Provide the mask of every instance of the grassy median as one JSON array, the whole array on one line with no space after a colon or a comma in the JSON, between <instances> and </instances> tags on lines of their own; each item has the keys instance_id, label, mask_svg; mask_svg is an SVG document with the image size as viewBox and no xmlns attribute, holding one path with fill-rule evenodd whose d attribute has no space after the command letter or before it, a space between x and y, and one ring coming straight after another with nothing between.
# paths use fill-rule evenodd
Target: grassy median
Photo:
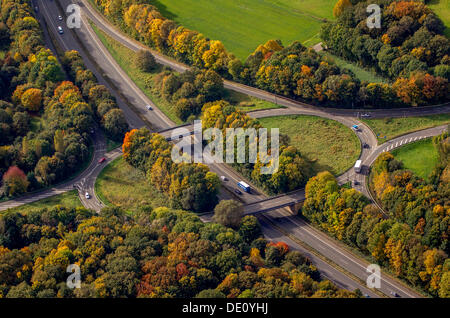
<instances>
[{"instance_id":1,"label":"grassy median","mask_svg":"<svg viewBox=\"0 0 450 318\"><path fill-rule=\"evenodd\" d=\"M362 120L365 123L372 129L377 136L379 145L388 140L393 139L401 135L407 134L416 131L450 123L450 114L440 114L442 115L437 115L417 117L397 118L372 119Z\"/></svg>"},{"instance_id":2,"label":"grassy median","mask_svg":"<svg viewBox=\"0 0 450 318\"><path fill-rule=\"evenodd\" d=\"M438 162L438 153L432 142L432 138L423 140L408 144L392 151L392 153L396 159L403 162L405 169L409 169L422 178L427 180Z\"/></svg>"},{"instance_id":3,"label":"grassy median","mask_svg":"<svg viewBox=\"0 0 450 318\"><path fill-rule=\"evenodd\" d=\"M351 168L359 156L360 152L360 143L358 138L350 129L335 121L314 116L300 115L294 115L290 116L282 116L262 118L258 119L265 128L279 128L281 134L285 134L289 136L291 145L297 147L304 156L313 162L313 167L316 172L327 170L331 172L335 175L339 175Z\"/></svg>"},{"instance_id":4,"label":"grassy median","mask_svg":"<svg viewBox=\"0 0 450 318\"><path fill-rule=\"evenodd\" d=\"M167 206L167 199L153 187L147 180L145 174L141 171L131 166L120 157L113 161L101 172L96 181L95 190L97 197L104 203L108 205L113 205L121 207L126 211L131 213L135 211L140 207L144 205L150 205L153 207Z\"/></svg>"}]
</instances>

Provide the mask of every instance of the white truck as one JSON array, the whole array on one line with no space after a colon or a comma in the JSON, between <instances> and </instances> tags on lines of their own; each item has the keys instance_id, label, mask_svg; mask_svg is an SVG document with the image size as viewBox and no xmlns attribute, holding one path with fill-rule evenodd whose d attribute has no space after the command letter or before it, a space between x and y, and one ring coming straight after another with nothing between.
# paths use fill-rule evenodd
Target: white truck
<instances>
[{"instance_id":1,"label":"white truck","mask_svg":"<svg viewBox=\"0 0 450 318\"><path fill-rule=\"evenodd\" d=\"M361 171L362 166L362 162L361 160L357 160L354 167L354 171L357 173L360 173Z\"/></svg>"}]
</instances>

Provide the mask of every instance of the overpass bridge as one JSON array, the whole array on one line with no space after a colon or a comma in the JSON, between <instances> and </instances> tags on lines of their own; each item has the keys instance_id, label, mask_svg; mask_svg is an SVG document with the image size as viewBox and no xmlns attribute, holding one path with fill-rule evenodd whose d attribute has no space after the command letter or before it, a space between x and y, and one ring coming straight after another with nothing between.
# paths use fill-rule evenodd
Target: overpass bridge
<instances>
[{"instance_id":1,"label":"overpass bridge","mask_svg":"<svg viewBox=\"0 0 450 318\"><path fill-rule=\"evenodd\" d=\"M297 213L302 204L305 199L305 193L304 189L300 189L289 193L283 194L264 199L257 201L244 205L244 215L253 215L283 208L288 207L293 213Z\"/></svg>"}]
</instances>

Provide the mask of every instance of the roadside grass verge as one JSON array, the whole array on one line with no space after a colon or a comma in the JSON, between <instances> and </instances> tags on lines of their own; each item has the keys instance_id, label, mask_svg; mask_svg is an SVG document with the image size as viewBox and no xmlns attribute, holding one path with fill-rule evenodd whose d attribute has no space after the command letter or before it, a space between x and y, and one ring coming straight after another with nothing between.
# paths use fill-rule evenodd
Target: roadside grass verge
<instances>
[{"instance_id":1,"label":"roadside grass verge","mask_svg":"<svg viewBox=\"0 0 450 318\"><path fill-rule=\"evenodd\" d=\"M154 85L154 77L163 70L163 66L158 64L157 68L151 72L145 72L138 69L134 63L135 59L136 53L110 37L91 23L93 29L103 44L121 67L133 81L157 106L161 111L173 121L178 124L183 124L182 120L177 117L174 111L172 104L164 99L160 94L158 89ZM280 108L280 106L268 101L263 100L237 92L226 89L224 99L244 111L251 111L263 109Z\"/></svg>"},{"instance_id":2,"label":"roadside grass verge","mask_svg":"<svg viewBox=\"0 0 450 318\"><path fill-rule=\"evenodd\" d=\"M359 156L361 149L359 139L350 129L335 121L315 116L301 115L292 115L288 116L281 116L262 118L258 119L265 128L280 128L280 134L287 134L290 138L290 144L298 148L303 155L309 160L313 162L313 168L316 173L322 171L327 170L335 175L339 175L352 167Z\"/></svg>"},{"instance_id":3,"label":"roadside grass verge","mask_svg":"<svg viewBox=\"0 0 450 318\"><path fill-rule=\"evenodd\" d=\"M143 172L131 166L121 157L119 157L106 166L99 175L95 184L95 192L98 198L105 204L118 206L130 213L137 211L139 207L146 205L150 205L154 208L163 206L167 206L167 198L150 185Z\"/></svg>"},{"instance_id":4,"label":"roadside grass verge","mask_svg":"<svg viewBox=\"0 0 450 318\"><path fill-rule=\"evenodd\" d=\"M354 73L356 77L362 81L365 81L375 83L386 83L390 81L380 76L375 73L365 69L351 62L349 62L329 52L322 51L321 54L327 57L332 60L341 68L345 68L350 70Z\"/></svg>"},{"instance_id":5,"label":"roadside grass verge","mask_svg":"<svg viewBox=\"0 0 450 318\"><path fill-rule=\"evenodd\" d=\"M110 139L106 137L106 152L109 152L119 147L120 146L122 146L122 143L120 142L115 141Z\"/></svg>"},{"instance_id":6,"label":"roadside grass verge","mask_svg":"<svg viewBox=\"0 0 450 318\"><path fill-rule=\"evenodd\" d=\"M395 156L396 159L403 162L405 169L409 169L422 178L429 181L429 177L438 162L438 153L432 142L431 138L422 140L408 144L392 151L391 153Z\"/></svg>"},{"instance_id":7,"label":"roadside grass verge","mask_svg":"<svg viewBox=\"0 0 450 318\"><path fill-rule=\"evenodd\" d=\"M31 203L27 204L17 207L6 210L7 211L19 212L25 214L31 211L44 208L52 209L53 208L60 205L65 207L72 208L83 207L83 206L78 196L77 190L72 190L67 192L47 198ZM4 213L5 211L0 212L0 213Z\"/></svg>"},{"instance_id":8,"label":"roadside grass verge","mask_svg":"<svg viewBox=\"0 0 450 318\"><path fill-rule=\"evenodd\" d=\"M450 114L441 114L439 115L435 115L418 117L398 118L370 119L363 119L362 121L372 129L376 135L378 140L378 144L381 144L396 137L416 131L425 129L450 123Z\"/></svg>"},{"instance_id":9,"label":"roadside grass verge","mask_svg":"<svg viewBox=\"0 0 450 318\"><path fill-rule=\"evenodd\" d=\"M286 107L264 100L256 98L252 96L246 95L242 93L226 89L224 99L231 103L229 104L235 105L239 109L245 112L249 112L258 110L269 109L286 108Z\"/></svg>"},{"instance_id":10,"label":"roadside grass verge","mask_svg":"<svg viewBox=\"0 0 450 318\"><path fill-rule=\"evenodd\" d=\"M95 24L91 23L93 29L103 44L115 60L136 85L143 91L146 96L154 102L161 111L173 121L178 124L182 124L182 122L175 114L170 104L162 98L153 86L153 80L156 75L162 71L163 67L159 63L157 68L151 72L145 72L138 69L134 62L135 61L136 53L124 46L107 35L96 27Z\"/></svg>"}]
</instances>

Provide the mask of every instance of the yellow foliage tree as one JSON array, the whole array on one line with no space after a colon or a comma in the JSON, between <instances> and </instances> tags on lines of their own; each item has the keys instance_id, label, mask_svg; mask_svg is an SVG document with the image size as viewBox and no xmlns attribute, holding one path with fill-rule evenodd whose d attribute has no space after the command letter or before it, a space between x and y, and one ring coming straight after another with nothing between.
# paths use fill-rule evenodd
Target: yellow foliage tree
<instances>
[{"instance_id":1,"label":"yellow foliage tree","mask_svg":"<svg viewBox=\"0 0 450 318\"><path fill-rule=\"evenodd\" d=\"M39 111L40 107L41 107L42 97L42 91L39 89L33 88L29 88L31 89L26 90L21 97L21 102L24 107L31 111Z\"/></svg>"},{"instance_id":2,"label":"yellow foliage tree","mask_svg":"<svg viewBox=\"0 0 450 318\"><path fill-rule=\"evenodd\" d=\"M350 0L339 0L335 5L333 9L333 15L334 17L338 17L342 14L345 9L352 6Z\"/></svg>"}]
</instances>

